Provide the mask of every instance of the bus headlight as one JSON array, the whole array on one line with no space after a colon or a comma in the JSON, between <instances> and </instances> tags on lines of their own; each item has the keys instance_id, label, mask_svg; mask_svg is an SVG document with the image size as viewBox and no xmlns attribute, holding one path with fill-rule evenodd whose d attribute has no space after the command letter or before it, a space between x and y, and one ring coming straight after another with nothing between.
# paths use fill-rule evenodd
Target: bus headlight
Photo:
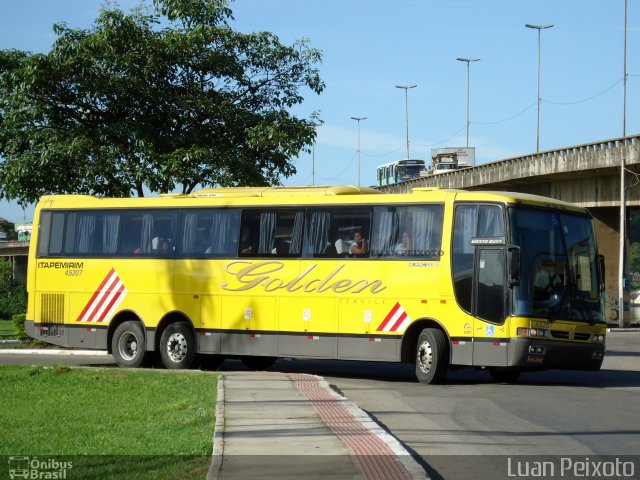
<instances>
[{"instance_id":1,"label":"bus headlight","mask_svg":"<svg viewBox=\"0 0 640 480\"><path fill-rule=\"evenodd\" d=\"M548 330L539 328L519 327L517 330L517 335L519 336L539 338L545 338L550 336Z\"/></svg>"},{"instance_id":2,"label":"bus headlight","mask_svg":"<svg viewBox=\"0 0 640 480\"><path fill-rule=\"evenodd\" d=\"M595 343L603 344L605 340L605 335L599 334L594 334L595 335L592 335L591 340L594 344Z\"/></svg>"}]
</instances>

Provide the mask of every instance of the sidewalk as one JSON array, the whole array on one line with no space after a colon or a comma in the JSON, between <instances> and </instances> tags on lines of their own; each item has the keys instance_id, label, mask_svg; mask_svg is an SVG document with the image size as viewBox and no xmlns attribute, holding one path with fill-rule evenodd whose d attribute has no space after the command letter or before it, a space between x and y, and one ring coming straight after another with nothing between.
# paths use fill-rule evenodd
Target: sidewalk
<instances>
[{"instance_id":1,"label":"sidewalk","mask_svg":"<svg viewBox=\"0 0 640 480\"><path fill-rule=\"evenodd\" d=\"M320 479L407 480L428 478L422 468L397 441L354 404L332 390L322 378L312 375L259 372L230 372L223 374L218 388L217 420L212 463L206 480L259 478L266 479Z\"/></svg>"}]
</instances>

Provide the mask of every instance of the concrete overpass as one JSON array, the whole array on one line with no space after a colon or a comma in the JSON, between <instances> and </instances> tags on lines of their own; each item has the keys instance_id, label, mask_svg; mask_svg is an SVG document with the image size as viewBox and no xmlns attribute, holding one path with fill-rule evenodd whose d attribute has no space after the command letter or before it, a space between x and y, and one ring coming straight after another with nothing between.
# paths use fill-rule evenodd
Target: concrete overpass
<instances>
[{"instance_id":1,"label":"concrete overpass","mask_svg":"<svg viewBox=\"0 0 640 480\"><path fill-rule=\"evenodd\" d=\"M29 241L9 241L9 242L0 242L0 258L8 258L13 263L14 279L26 284L27 264Z\"/></svg>"},{"instance_id":2,"label":"concrete overpass","mask_svg":"<svg viewBox=\"0 0 640 480\"><path fill-rule=\"evenodd\" d=\"M624 158L627 171L626 178L626 190L627 220L640 211L640 152L640 135L635 135L505 159L462 170L430 176L381 188L384 192L405 193L416 187L434 187L460 189L514 191L547 196L589 208L594 215L599 247L606 260L606 285L610 321L617 319L618 276L619 266L620 172L621 159ZM634 222L627 222L627 237L630 242L640 242L640 231L634 231ZM634 275L640 279L640 272L629 272ZM635 315L630 315L632 321Z\"/></svg>"}]
</instances>

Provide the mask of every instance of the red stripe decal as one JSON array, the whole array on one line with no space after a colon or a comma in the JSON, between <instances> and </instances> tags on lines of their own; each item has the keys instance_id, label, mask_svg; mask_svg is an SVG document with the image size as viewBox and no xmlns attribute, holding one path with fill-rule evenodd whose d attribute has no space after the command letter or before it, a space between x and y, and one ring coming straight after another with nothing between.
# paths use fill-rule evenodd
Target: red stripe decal
<instances>
[{"instance_id":1,"label":"red stripe decal","mask_svg":"<svg viewBox=\"0 0 640 480\"><path fill-rule=\"evenodd\" d=\"M391 320L399 308L400 308L400 304L396 303L395 305L385 318L378 328L377 327L377 331L383 331L384 329Z\"/></svg>"},{"instance_id":2,"label":"red stripe decal","mask_svg":"<svg viewBox=\"0 0 640 480\"><path fill-rule=\"evenodd\" d=\"M95 300L109 280L112 274L115 273L115 269L113 267L106 276L91 298L82 311L76 320L77 321L81 321L81 320L92 305Z\"/></svg>"},{"instance_id":3,"label":"red stripe decal","mask_svg":"<svg viewBox=\"0 0 640 480\"><path fill-rule=\"evenodd\" d=\"M124 285L122 283L120 287L108 305L104 310L100 316L97 321L100 322L104 321L106 316L110 311L112 307L115 303L120 297L125 289Z\"/></svg>"},{"instance_id":4,"label":"red stripe decal","mask_svg":"<svg viewBox=\"0 0 640 480\"><path fill-rule=\"evenodd\" d=\"M406 318L407 316L406 312L403 312L395 323L391 329L391 331L396 331L398 328Z\"/></svg>"}]
</instances>

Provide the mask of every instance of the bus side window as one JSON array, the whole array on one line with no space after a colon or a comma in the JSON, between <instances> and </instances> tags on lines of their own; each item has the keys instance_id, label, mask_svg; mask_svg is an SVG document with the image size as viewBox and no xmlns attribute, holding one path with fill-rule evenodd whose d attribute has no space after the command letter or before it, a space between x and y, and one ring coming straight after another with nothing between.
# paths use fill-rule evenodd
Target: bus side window
<instances>
[{"instance_id":1,"label":"bus side window","mask_svg":"<svg viewBox=\"0 0 640 480\"><path fill-rule=\"evenodd\" d=\"M243 211L238 256L277 257L289 258L298 256L301 252L304 227L304 211L287 208L274 208L266 210L256 209L247 209Z\"/></svg>"},{"instance_id":2,"label":"bus side window","mask_svg":"<svg viewBox=\"0 0 640 480\"><path fill-rule=\"evenodd\" d=\"M438 259L441 246L444 209L443 205L425 205L421 206L375 207L373 225L371 237L371 256L376 257L410 257L432 259Z\"/></svg>"},{"instance_id":3,"label":"bus side window","mask_svg":"<svg viewBox=\"0 0 640 480\"><path fill-rule=\"evenodd\" d=\"M331 224L332 226L329 245L325 250L324 256L334 258L341 256L345 256L353 258L368 258L370 255L371 225L372 209L359 207L360 208L337 208L331 210Z\"/></svg>"},{"instance_id":4,"label":"bus side window","mask_svg":"<svg viewBox=\"0 0 640 480\"><path fill-rule=\"evenodd\" d=\"M178 250L178 256L192 258L212 257L225 258L235 257L238 250L238 241L240 226L240 209L219 208L202 210L195 212L182 212Z\"/></svg>"},{"instance_id":5,"label":"bus side window","mask_svg":"<svg viewBox=\"0 0 640 480\"><path fill-rule=\"evenodd\" d=\"M65 214L56 212L43 212L40 217L40 223L39 228L37 253L38 257L44 257L54 255L59 255L62 253L64 230Z\"/></svg>"},{"instance_id":6,"label":"bus side window","mask_svg":"<svg viewBox=\"0 0 640 480\"><path fill-rule=\"evenodd\" d=\"M80 210L82 211L67 212L66 217L64 239L64 254L78 258L116 254L119 234L120 216L118 212L100 211Z\"/></svg>"}]
</instances>

